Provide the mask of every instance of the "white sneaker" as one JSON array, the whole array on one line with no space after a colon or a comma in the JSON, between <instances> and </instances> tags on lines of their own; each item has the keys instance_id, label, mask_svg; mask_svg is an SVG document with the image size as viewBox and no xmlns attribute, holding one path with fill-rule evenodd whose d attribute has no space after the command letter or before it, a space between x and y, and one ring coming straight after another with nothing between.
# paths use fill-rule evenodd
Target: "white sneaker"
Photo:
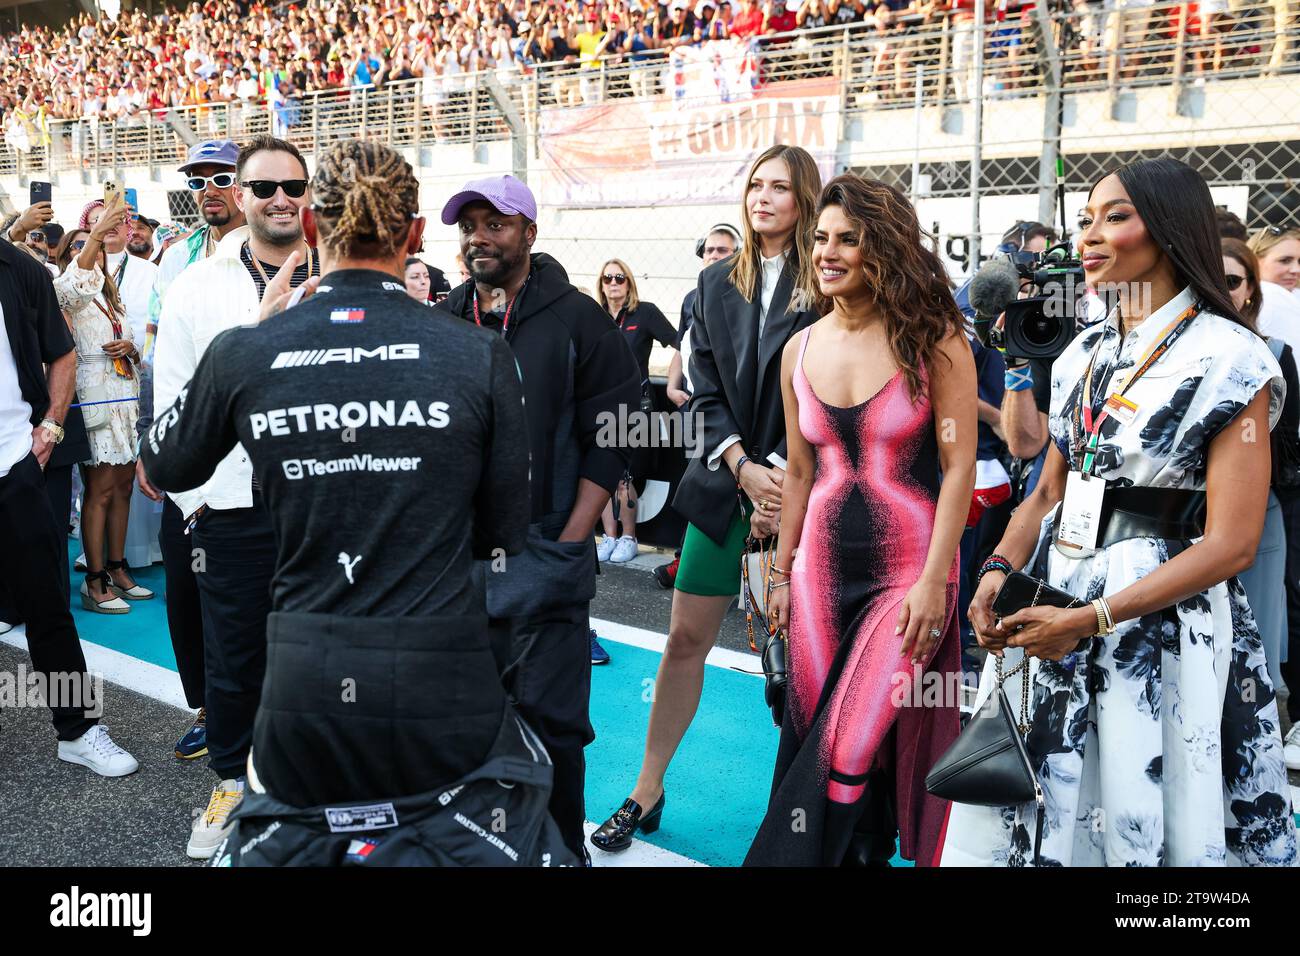
<instances>
[{"instance_id":1,"label":"white sneaker","mask_svg":"<svg viewBox=\"0 0 1300 956\"><path fill-rule=\"evenodd\" d=\"M610 560L611 556L614 552L617 540L609 536L605 535L597 546L597 557L599 562L606 562Z\"/></svg>"},{"instance_id":2,"label":"white sneaker","mask_svg":"<svg viewBox=\"0 0 1300 956\"><path fill-rule=\"evenodd\" d=\"M58 758L64 761L85 766L102 776L109 777L125 776L136 771L139 767L137 760L113 741L102 724L96 724L75 741L59 741L58 746Z\"/></svg>"},{"instance_id":3,"label":"white sneaker","mask_svg":"<svg viewBox=\"0 0 1300 956\"><path fill-rule=\"evenodd\" d=\"M187 856L194 859L209 859L234 828L229 821L230 815L244 798L244 782L233 779L224 779L214 787L207 809L195 820L186 850Z\"/></svg>"},{"instance_id":4,"label":"white sneaker","mask_svg":"<svg viewBox=\"0 0 1300 956\"><path fill-rule=\"evenodd\" d=\"M1284 759L1286 767L1290 770L1300 771L1300 723L1294 723L1284 741Z\"/></svg>"},{"instance_id":5,"label":"white sneaker","mask_svg":"<svg viewBox=\"0 0 1300 956\"><path fill-rule=\"evenodd\" d=\"M625 535L617 540L612 554L608 559L610 563L627 563L638 555L638 543L636 538Z\"/></svg>"}]
</instances>

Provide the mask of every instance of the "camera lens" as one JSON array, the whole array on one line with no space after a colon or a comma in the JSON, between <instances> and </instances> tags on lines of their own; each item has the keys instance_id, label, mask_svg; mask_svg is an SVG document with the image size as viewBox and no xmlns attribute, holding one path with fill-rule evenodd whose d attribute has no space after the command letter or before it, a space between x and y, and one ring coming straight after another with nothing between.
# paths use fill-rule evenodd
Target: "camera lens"
<instances>
[{"instance_id":1,"label":"camera lens","mask_svg":"<svg viewBox=\"0 0 1300 956\"><path fill-rule=\"evenodd\" d=\"M1022 332L1026 341L1036 347L1045 348L1051 345L1060 333L1060 324L1059 319L1040 314L1027 318L1022 327Z\"/></svg>"}]
</instances>

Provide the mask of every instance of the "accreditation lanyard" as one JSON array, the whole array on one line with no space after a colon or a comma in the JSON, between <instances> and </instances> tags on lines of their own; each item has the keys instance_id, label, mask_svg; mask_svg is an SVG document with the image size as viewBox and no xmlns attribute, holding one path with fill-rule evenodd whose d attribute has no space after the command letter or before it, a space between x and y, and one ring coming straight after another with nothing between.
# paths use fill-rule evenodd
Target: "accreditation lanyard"
<instances>
[{"instance_id":1,"label":"accreditation lanyard","mask_svg":"<svg viewBox=\"0 0 1300 956\"><path fill-rule=\"evenodd\" d=\"M249 253L249 257L263 282L262 295L264 296L265 290L269 285L271 280L268 276L261 262L251 250L246 241L245 246ZM312 247L308 244L306 262L308 279L314 275L316 266ZM292 284L293 276L290 275L290 288L294 288Z\"/></svg>"},{"instance_id":2,"label":"accreditation lanyard","mask_svg":"<svg viewBox=\"0 0 1300 956\"><path fill-rule=\"evenodd\" d=\"M1200 311L1200 304L1196 303L1186 309L1162 331L1157 341L1122 387L1108 398L1099 412L1094 413L1091 391L1093 371L1098 354L1105 339L1104 332L1093 352L1084 374L1081 402L1075 407L1072 421L1076 449L1083 447L1084 455L1081 470L1086 475L1091 476L1099 440L1100 427L1111 414L1112 403L1120 406L1125 395L1142 376L1168 351ZM1120 348L1122 349L1123 335L1121 331Z\"/></svg>"},{"instance_id":3,"label":"accreditation lanyard","mask_svg":"<svg viewBox=\"0 0 1300 956\"><path fill-rule=\"evenodd\" d=\"M507 305L500 334L505 337L507 332L512 311L516 303L522 295L529 279L526 277L520 289ZM477 290L475 289L470 292L473 311L473 316L477 326L483 327L480 315Z\"/></svg>"}]
</instances>

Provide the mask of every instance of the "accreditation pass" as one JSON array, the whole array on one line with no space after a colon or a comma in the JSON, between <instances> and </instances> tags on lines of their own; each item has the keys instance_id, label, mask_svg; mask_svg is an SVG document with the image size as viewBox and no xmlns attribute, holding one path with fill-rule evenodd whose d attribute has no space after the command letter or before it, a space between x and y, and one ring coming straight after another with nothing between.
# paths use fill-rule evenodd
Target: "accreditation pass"
<instances>
[{"instance_id":1,"label":"accreditation pass","mask_svg":"<svg viewBox=\"0 0 1300 956\"><path fill-rule=\"evenodd\" d=\"M1107 483L1105 479L1086 475L1082 472L1073 470L1068 473L1065 495L1061 507L1058 542L1068 547L1087 549L1096 549L1099 537L1103 500Z\"/></svg>"}]
</instances>

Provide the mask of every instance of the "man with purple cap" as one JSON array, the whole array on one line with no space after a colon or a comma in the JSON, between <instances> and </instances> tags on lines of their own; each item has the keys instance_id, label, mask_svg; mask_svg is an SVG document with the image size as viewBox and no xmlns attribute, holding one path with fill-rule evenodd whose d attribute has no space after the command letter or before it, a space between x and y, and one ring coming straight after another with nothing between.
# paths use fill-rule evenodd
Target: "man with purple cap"
<instances>
[{"instance_id":1,"label":"man with purple cap","mask_svg":"<svg viewBox=\"0 0 1300 956\"><path fill-rule=\"evenodd\" d=\"M563 267L547 254L531 252L537 236L536 200L524 182L507 175L470 182L445 204L441 221L458 227L461 252L471 277L436 308L500 333L513 351L522 377L531 454L529 539L521 556L480 563L497 656L506 689L519 712L543 740L555 767L550 809L567 845L584 860L584 747L595 738L588 717L591 668L588 605L595 592L594 527L628 465L629 450L600 441L602 424L640 410L640 372L623 335L595 301L572 286Z\"/></svg>"},{"instance_id":2,"label":"man with purple cap","mask_svg":"<svg viewBox=\"0 0 1300 956\"><path fill-rule=\"evenodd\" d=\"M164 298L174 279L190 266L209 257L223 237L245 224L245 215L234 200L239 145L230 140L209 140L193 145L181 170L204 222L187 237L173 242L161 256L150 304L136 433L145 435L153 421L153 347ZM173 750L177 758L191 760L207 754L203 632L197 580L192 567L192 548L179 507L150 484L141 461L137 461L136 476L140 491L153 500L164 502L159 540L165 567L168 624L179 673L187 704L198 713L191 726L182 733Z\"/></svg>"}]
</instances>

